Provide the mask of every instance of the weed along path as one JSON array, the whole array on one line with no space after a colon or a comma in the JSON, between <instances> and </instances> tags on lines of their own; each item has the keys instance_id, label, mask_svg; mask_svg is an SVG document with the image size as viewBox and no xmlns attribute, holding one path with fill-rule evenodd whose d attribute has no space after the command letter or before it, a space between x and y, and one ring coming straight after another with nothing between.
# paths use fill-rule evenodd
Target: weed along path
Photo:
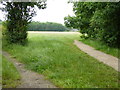
<instances>
[{"instance_id":1,"label":"weed along path","mask_svg":"<svg viewBox=\"0 0 120 90\"><path fill-rule=\"evenodd\" d=\"M115 70L120 71L120 69L118 69L119 65L118 67L118 62L120 62L118 59L118 58L115 57L104 53L100 51L96 50L93 48L87 45L86 45L79 41L75 40L74 39L74 44L80 49L89 55L104 63L105 64L109 65L110 66L115 69Z\"/></svg>"},{"instance_id":2,"label":"weed along path","mask_svg":"<svg viewBox=\"0 0 120 90\"><path fill-rule=\"evenodd\" d=\"M24 64L20 63L15 59L10 56L10 54L4 51L2 53L4 57L5 55L6 59L11 61L19 72L21 76L21 84L16 88L58 88L52 84L52 83L45 79L43 75L36 73L32 71L27 70L24 68Z\"/></svg>"}]
</instances>

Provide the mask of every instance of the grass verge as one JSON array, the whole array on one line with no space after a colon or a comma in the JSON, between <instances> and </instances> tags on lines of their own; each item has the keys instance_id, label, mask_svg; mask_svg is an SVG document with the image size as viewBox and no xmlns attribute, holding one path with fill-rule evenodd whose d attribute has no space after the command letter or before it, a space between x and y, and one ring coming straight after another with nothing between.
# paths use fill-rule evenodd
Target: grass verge
<instances>
[{"instance_id":1,"label":"grass verge","mask_svg":"<svg viewBox=\"0 0 120 90\"><path fill-rule=\"evenodd\" d=\"M118 86L118 72L116 71L112 68L100 62L92 57L81 51L73 44L73 42L75 39L79 40L79 34L67 34L60 33L62 34L56 33L57 34L48 33L50 34L40 33L36 33L32 34L32 33L28 35L28 44L24 46L13 44L9 45L3 42L3 49L7 51L12 54L12 56L17 58L18 60L26 65L26 68L30 69L37 72L45 75L47 79L51 80L56 86L63 88L117 88Z\"/></svg>"},{"instance_id":2,"label":"grass verge","mask_svg":"<svg viewBox=\"0 0 120 90\"><path fill-rule=\"evenodd\" d=\"M5 57L3 55L2 57L2 87L5 88L15 88L16 86L20 84L20 77L19 73L11 62L7 61Z\"/></svg>"},{"instance_id":3,"label":"grass verge","mask_svg":"<svg viewBox=\"0 0 120 90\"><path fill-rule=\"evenodd\" d=\"M101 42L96 40L86 39L82 39L79 41L83 41L82 42L93 47L97 50L99 50L105 53L109 54L118 58L118 50L120 49L116 48L113 48L106 45Z\"/></svg>"},{"instance_id":4,"label":"grass verge","mask_svg":"<svg viewBox=\"0 0 120 90\"><path fill-rule=\"evenodd\" d=\"M2 86L2 55L0 53L0 89Z\"/></svg>"},{"instance_id":5,"label":"grass verge","mask_svg":"<svg viewBox=\"0 0 120 90\"><path fill-rule=\"evenodd\" d=\"M2 53L1 55L2 49L2 25L0 25L0 90L2 87Z\"/></svg>"}]
</instances>

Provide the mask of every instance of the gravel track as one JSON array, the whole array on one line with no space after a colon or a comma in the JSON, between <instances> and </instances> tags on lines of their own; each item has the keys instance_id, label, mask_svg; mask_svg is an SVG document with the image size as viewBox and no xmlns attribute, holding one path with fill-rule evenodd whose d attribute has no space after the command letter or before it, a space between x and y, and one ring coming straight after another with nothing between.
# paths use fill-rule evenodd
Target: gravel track
<instances>
[{"instance_id":1,"label":"gravel track","mask_svg":"<svg viewBox=\"0 0 120 90\"><path fill-rule=\"evenodd\" d=\"M80 49L89 55L95 58L101 62L104 62L102 63L106 64L111 67L118 71L120 71L119 67L118 69L120 63L120 59L119 61L118 58L115 57L104 53L100 51L94 49L94 48L87 45L79 41L75 40L74 39L74 44Z\"/></svg>"}]
</instances>

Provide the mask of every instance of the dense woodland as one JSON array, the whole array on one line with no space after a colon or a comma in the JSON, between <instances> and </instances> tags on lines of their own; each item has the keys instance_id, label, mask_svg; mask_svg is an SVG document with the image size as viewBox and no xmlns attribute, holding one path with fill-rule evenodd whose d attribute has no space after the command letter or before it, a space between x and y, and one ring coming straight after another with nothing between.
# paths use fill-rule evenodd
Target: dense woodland
<instances>
[{"instance_id":1,"label":"dense woodland","mask_svg":"<svg viewBox=\"0 0 120 90\"><path fill-rule=\"evenodd\" d=\"M35 21L31 22L28 26L28 31L63 31L67 30L67 28L61 24L57 23L49 22L44 23L40 22L33 22Z\"/></svg>"},{"instance_id":2,"label":"dense woodland","mask_svg":"<svg viewBox=\"0 0 120 90\"><path fill-rule=\"evenodd\" d=\"M69 16L64 18L65 22L64 22L67 27L70 27L79 29L81 33L82 33L84 38L89 38L95 40L99 40L105 43L110 46L115 47L119 47L120 31L119 27L120 23L120 2L73 2L73 9L75 16Z\"/></svg>"}]
</instances>

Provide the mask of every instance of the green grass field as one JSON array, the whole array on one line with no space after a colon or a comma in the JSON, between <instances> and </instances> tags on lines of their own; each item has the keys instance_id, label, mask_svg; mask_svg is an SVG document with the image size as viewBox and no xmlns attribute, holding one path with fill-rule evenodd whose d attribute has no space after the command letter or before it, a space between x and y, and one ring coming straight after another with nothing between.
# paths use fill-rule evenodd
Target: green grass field
<instances>
[{"instance_id":1,"label":"green grass field","mask_svg":"<svg viewBox=\"0 0 120 90\"><path fill-rule=\"evenodd\" d=\"M2 55L0 53L0 86L2 86Z\"/></svg>"},{"instance_id":2,"label":"green grass field","mask_svg":"<svg viewBox=\"0 0 120 90\"><path fill-rule=\"evenodd\" d=\"M20 84L20 75L12 63L7 60L6 59L3 55L2 58L2 87L5 88L14 88L18 85Z\"/></svg>"},{"instance_id":3,"label":"green grass field","mask_svg":"<svg viewBox=\"0 0 120 90\"><path fill-rule=\"evenodd\" d=\"M84 39L82 40L83 39L79 40L82 41L84 43L93 47L97 50L99 50L105 53L112 55L116 57L118 57L118 51L119 49L118 48L114 48L110 47L99 41L97 41L89 39Z\"/></svg>"},{"instance_id":4,"label":"green grass field","mask_svg":"<svg viewBox=\"0 0 120 90\"><path fill-rule=\"evenodd\" d=\"M2 25L0 25L0 88L2 85L2 56L1 51L2 53L1 49L2 51Z\"/></svg>"},{"instance_id":5,"label":"green grass field","mask_svg":"<svg viewBox=\"0 0 120 90\"><path fill-rule=\"evenodd\" d=\"M79 50L73 43L74 39L80 40L78 39L80 38L79 34L65 34L61 33L61 34L58 33L54 34L36 33L31 34L33 33L29 34L28 35L28 44L24 46L12 44L10 45L6 44L3 40L3 49L9 52L14 57L26 65L26 68L37 72L45 75L47 79L48 79L52 82L57 86L63 88L114 88L112 87L117 88L118 86L118 72L113 69L110 67L98 61L85 53Z\"/></svg>"}]
</instances>

